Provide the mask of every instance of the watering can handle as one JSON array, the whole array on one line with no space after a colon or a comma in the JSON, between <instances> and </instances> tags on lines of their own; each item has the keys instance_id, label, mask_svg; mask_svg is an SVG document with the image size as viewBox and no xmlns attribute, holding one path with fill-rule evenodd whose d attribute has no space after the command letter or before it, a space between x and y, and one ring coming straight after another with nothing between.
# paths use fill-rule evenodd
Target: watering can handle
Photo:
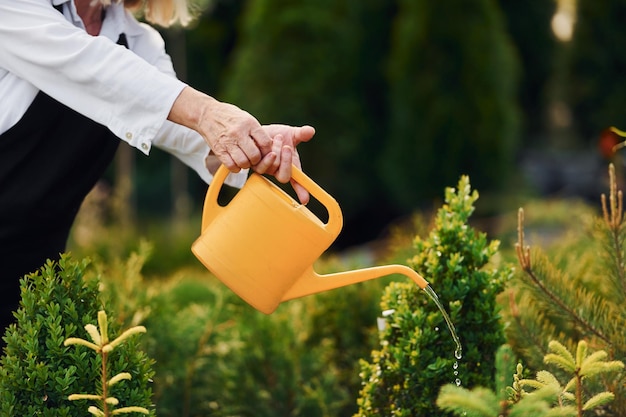
<instances>
[{"instance_id":1,"label":"watering can handle","mask_svg":"<svg viewBox=\"0 0 626 417\"><path fill-rule=\"evenodd\" d=\"M310 178L294 165L292 165L292 179L302 186L325 207L328 213L328 221L325 225L326 230L332 234L339 234L343 224L343 219L340 207L335 199ZM225 166L221 165L215 174L206 194L203 211L202 222L202 231L204 231L213 220L225 207L220 206L217 201L219 193L229 172ZM261 175L254 172L252 175ZM276 185L269 183L273 186Z\"/></svg>"}]
</instances>

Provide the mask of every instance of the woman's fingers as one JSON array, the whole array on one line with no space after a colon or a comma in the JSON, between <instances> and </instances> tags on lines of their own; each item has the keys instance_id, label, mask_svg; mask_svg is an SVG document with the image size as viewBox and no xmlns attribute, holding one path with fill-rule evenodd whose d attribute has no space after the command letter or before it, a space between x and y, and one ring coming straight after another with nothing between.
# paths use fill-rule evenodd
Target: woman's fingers
<instances>
[{"instance_id":1,"label":"woman's fingers","mask_svg":"<svg viewBox=\"0 0 626 417\"><path fill-rule=\"evenodd\" d=\"M264 156L262 160L256 165L252 167L257 173L262 174L266 173L272 175L278 170L280 163L281 151L283 140L282 135L277 135L273 140L271 152Z\"/></svg>"}]
</instances>

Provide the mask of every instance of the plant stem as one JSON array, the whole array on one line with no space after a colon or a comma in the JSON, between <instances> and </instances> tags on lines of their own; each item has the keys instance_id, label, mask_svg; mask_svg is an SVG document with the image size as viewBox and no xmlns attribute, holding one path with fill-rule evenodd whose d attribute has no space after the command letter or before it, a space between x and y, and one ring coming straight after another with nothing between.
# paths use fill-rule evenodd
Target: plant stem
<instances>
[{"instance_id":1,"label":"plant stem","mask_svg":"<svg viewBox=\"0 0 626 417\"><path fill-rule=\"evenodd\" d=\"M583 403L582 382L582 376L580 375L580 371L578 368L576 371L576 393L577 413L578 417L583 417Z\"/></svg>"},{"instance_id":2,"label":"plant stem","mask_svg":"<svg viewBox=\"0 0 626 417\"><path fill-rule=\"evenodd\" d=\"M622 246L620 240L620 225L615 226L617 227L612 227L611 230L613 248L616 257L615 261L617 265L616 266L617 273L620 281L622 285L622 291L626 294L626 280L625 273L623 256L622 251Z\"/></svg>"},{"instance_id":3,"label":"plant stem","mask_svg":"<svg viewBox=\"0 0 626 417\"><path fill-rule=\"evenodd\" d=\"M105 417L109 417L109 413L108 406L106 400L108 396L107 371L107 359L108 353L101 350L102 362L101 372L102 386L103 410Z\"/></svg>"}]
</instances>

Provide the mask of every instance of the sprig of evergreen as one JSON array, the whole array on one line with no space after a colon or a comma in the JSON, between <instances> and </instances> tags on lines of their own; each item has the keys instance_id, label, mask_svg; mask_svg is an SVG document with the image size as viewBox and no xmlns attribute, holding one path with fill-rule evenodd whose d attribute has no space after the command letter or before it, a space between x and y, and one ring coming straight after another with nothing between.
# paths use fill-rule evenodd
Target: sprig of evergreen
<instances>
[{"instance_id":1,"label":"sprig of evergreen","mask_svg":"<svg viewBox=\"0 0 626 417\"><path fill-rule=\"evenodd\" d=\"M548 349L549 353L543 358L546 365L554 365L567 373L569 380L563 384L552 372L544 370L538 371L535 379L523 378L524 370L521 364L517 363L513 384L500 391L500 395L481 387L470 390L450 384L443 387L437 400L437 405L443 410L449 411L459 416L480 417L515 417L519 416L548 417L561 416L566 417L580 417L614 400L615 394L607 390L589 396L583 388L583 381L587 386L602 375L620 372L625 368L621 361L607 361L607 354L603 349L590 354L586 341L579 341L574 355L558 341L550 341ZM502 360L503 355L509 358L513 356L511 348L505 345L499 349L496 372L498 380L505 378L504 374L509 372L510 360Z\"/></svg>"},{"instance_id":2,"label":"sprig of evergreen","mask_svg":"<svg viewBox=\"0 0 626 417\"><path fill-rule=\"evenodd\" d=\"M101 403L101 407L90 406L87 411L98 417L108 417L116 415L135 412L145 414L149 414L149 410L143 407L135 406L124 407L115 409L119 402L117 398L109 395L109 389L120 381L133 379L129 372L121 372L117 374L109 379L108 376L109 369L107 360L110 352L123 343L126 339L135 334L140 333L145 333L146 329L142 326L136 326L126 330L119 336L110 342L108 332L108 321L105 311L98 311L98 328L92 324L86 324L85 329L91 338L92 342L80 338L70 337L64 341L64 346L75 345L80 345L85 346L95 351L101 358L101 380L100 388L101 392L97 394L72 394L67 397L70 401L81 400L96 400Z\"/></svg>"}]
</instances>

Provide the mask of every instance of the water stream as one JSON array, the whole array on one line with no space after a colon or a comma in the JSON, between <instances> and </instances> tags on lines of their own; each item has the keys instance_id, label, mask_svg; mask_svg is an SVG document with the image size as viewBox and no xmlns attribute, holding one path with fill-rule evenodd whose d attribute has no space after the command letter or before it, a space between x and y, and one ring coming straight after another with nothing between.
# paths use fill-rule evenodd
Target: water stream
<instances>
[{"instance_id":1,"label":"water stream","mask_svg":"<svg viewBox=\"0 0 626 417\"><path fill-rule=\"evenodd\" d=\"M454 354L455 358L458 360L462 358L462 347L454 326L449 316L440 301L437 295L430 285L426 285L423 289L430 297L435 303L441 312L446 322L453 339L456 345L456 348Z\"/></svg>"}]
</instances>

